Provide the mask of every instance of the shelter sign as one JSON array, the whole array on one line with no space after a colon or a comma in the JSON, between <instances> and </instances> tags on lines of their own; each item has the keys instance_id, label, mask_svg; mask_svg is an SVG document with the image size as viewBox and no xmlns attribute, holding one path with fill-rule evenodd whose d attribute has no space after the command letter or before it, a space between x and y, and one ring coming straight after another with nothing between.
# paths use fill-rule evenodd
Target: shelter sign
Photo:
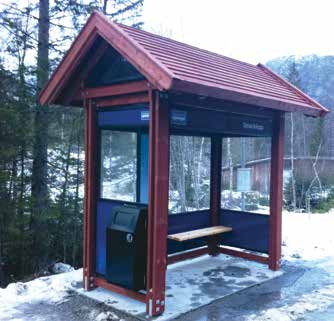
<instances>
[{"instance_id":1,"label":"shelter sign","mask_svg":"<svg viewBox=\"0 0 334 321\"><path fill-rule=\"evenodd\" d=\"M238 168L237 171L237 191L240 192L247 192L251 191L251 168Z\"/></svg>"}]
</instances>

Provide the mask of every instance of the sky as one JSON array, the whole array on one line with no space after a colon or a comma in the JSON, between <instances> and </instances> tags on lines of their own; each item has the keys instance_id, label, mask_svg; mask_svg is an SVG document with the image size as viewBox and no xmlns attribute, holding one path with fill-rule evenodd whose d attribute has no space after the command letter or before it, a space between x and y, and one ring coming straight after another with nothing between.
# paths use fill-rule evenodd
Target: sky
<instances>
[{"instance_id":1,"label":"sky","mask_svg":"<svg viewBox=\"0 0 334 321\"><path fill-rule=\"evenodd\" d=\"M244 61L252 63L265 62L276 57L294 55L298 56L311 54L326 55L334 55L334 0L144 0L143 14L145 29L202 48Z\"/></svg>"}]
</instances>

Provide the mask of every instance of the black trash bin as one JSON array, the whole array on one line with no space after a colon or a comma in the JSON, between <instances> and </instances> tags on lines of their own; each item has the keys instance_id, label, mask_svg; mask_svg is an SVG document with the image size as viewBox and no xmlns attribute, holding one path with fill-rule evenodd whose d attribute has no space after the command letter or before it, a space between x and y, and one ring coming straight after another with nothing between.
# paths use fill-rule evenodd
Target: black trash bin
<instances>
[{"instance_id":1,"label":"black trash bin","mask_svg":"<svg viewBox=\"0 0 334 321\"><path fill-rule=\"evenodd\" d=\"M134 290L138 290L145 289L147 250L147 208L139 205L124 205L114 207L112 211L112 224L106 230L107 243L106 250L106 279L110 282Z\"/></svg>"}]
</instances>

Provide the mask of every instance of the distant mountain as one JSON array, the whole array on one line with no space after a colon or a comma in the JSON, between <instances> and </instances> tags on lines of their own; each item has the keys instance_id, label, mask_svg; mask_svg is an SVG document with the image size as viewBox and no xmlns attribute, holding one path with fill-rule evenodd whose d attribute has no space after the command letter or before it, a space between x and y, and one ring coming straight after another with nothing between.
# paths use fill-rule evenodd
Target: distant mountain
<instances>
[{"instance_id":1,"label":"distant mountain","mask_svg":"<svg viewBox=\"0 0 334 321\"><path fill-rule=\"evenodd\" d=\"M267 66L287 80L292 83L331 111L324 119L318 118L303 117L302 115L295 115L294 136L295 156L315 156L320 145L320 156L334 157L334 56L323 56L311 55L302 57L290 56L277 58L267 62ZM285 151L286 155L290 155L291 116L286 116L286 128Z\"/></svg>"},{"instance_id":2,"label":"distant mountain","mask_svg":"<svg viewBox=\"0 0 334 321\"><path fill-rule=\"evenodd\" d=\"M277 73L285 78L289 80L289 76L294 63L300 78L299 87L309 95L330 110L334 110L334 56L323 56L311 55L309 56L304 56L300 57L292 56L282 57L268 61L267 65Z\"/></svg>"}]
</instances>

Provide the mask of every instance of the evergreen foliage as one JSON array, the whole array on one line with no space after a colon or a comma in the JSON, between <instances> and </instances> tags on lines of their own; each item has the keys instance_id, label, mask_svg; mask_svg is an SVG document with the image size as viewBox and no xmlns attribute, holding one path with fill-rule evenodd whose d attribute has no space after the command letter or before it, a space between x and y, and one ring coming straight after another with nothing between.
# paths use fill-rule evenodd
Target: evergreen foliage
<instances>
[{"instance_id":1,"label":"evergreen foliage","mask_svg":"<svg viewBox=\"0 0 334 321\"><path fill-rule=\"evenodd\" d=\"M131 25L140 26L143 0L97 0L93 1L65 0L33 0L25 4L15 1L10 1L0 4L0 155L0 287L11 282L41 274L48 270L48 266L57 261L65 262L77 267L82 266L83 187L84 153L83 130L83 113L82 109L56 106L38 106L37 97L52 71L58 64L89 15L94 10L101 10L114 20Z\"/></svg>"}]
</instances>

